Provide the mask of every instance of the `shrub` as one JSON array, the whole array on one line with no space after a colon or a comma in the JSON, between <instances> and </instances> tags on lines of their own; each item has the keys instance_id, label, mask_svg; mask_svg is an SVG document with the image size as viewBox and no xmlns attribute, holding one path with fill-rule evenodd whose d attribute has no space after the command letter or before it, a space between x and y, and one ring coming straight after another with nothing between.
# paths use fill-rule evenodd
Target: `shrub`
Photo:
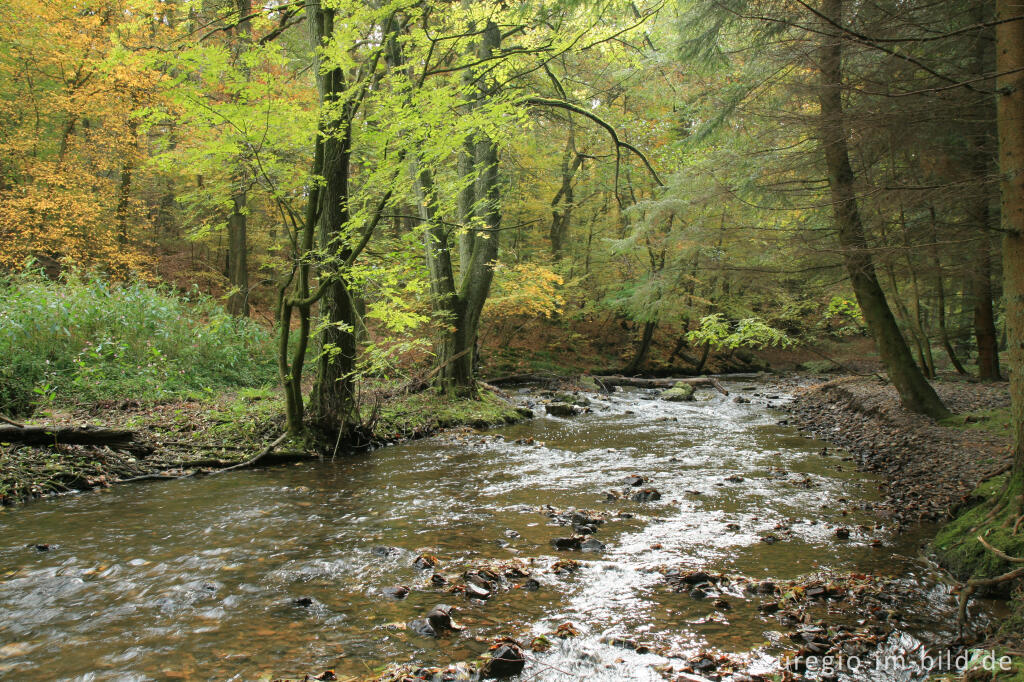
<instances>
[{"instance_id":1,"label":"shrub","mask_svg":"<svg viewBox=\"0 0 1024 682\"><path fill-rule=\"evenodd\" d=\"M34 271L0 278L0 412L25 414L41 403L87 401L110 399L158 399L186 393L228 387L264 385L275 380L273 348L269 333L250 320L228 316L213 300L196 292L184 295L165 287L138 283L114 284L95 274L72 273L55 282Z\"/></svg>"}]
</instances>

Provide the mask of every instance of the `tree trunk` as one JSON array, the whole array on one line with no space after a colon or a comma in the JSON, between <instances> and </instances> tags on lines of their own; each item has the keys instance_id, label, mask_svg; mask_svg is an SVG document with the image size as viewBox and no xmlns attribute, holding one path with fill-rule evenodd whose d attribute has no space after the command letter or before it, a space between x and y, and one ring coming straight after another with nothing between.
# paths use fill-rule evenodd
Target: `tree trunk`
<instances>
[{"instance_id":1,"label":"tree trunk","mask_svg":"<svg viewBox=\"0 0 1024 682\"><path fill-rule=\"evenodd\" d=\"M315 65L321 104L329 105L321 110L326 119L322 121L323 169L317 237L318 247L325 254L318 267L318 277L321 283L326 283L326 290L320 301L322 324L315 378L309 406L310 421L323 434L336 434L340 439L351 431L355 420L354 371L356 355L355 329L357 320L345 273L346 248L343 231L349 221L349 185L351 120L349 103L340 101L347 89L344 70L336 67L323 71L318 58ZM318 55L333 35L334 10L325 8L315 0L310 0L306 10L313 47Z\"/></svg>"},{"instance_id":2,"label":"tree trunk","mask_svg":"<svg viewBox=\"0 0 1024 682\"><path fill-rule=\"evenodd\" d=\"M249 287L247 261L247 218L246 214L247 194L244 190L240 190L232 197L233 209L228 221L228 241L227 274L230 291L227 303L229 315L248 317L250 308L248 297ZM242 178L236 179L241 184Z\"/></svg>"},{"instance_id":3,"label":"tree trunk","mask_svg":"<svg viewBox=\"0 0 1024 682\"><path fill-rule=\"evenodd\" d=\"M573 180L576 173L582 165L583 157L575 153L574 135L570 131L561 165L561 185L551 202L552 212L552 220L549 232L552 256L553 260L557 261L561 259L564 246L568 236L568 231L575 200L574 193Z\"/></svg>"},{"instance_id":4,"label":"tree trunk","mask_svg":"<svg viewBox=\"0 0 1024 682\"><path fill-rule=\"evenodd\" d=\"M831 35L832 27L823 21L825 35L819 58L821 81L819 100L821 110L819 134L827 165L834 217L845 264L851 280L851 284L865 320L872 332L880 356L904 406L908 409L937 419L950 415L915 363L908 347L901 334L877 279L857 203L842 105L842 44L839 37ZM842 0L823 0L821 8L824 16L838 23L842 23Z\"/></svg>"},{"instance_id":5,"label":"tree trunk","mask_svg":"<svg viewBox=\"0 0 1024 682\"><path fill-rule=\"evenodd\" d=\"M936 276L935 283L937 299L938 326L941 343L948 357L958 374L963 375L968 374L957 357L950 341L946 321L946 299L942 265L938 251L934 243L935 225L936 220L934 207L930 207L933 229L933 237L932 252Z\"/></svg>"},{"instance_id":6,"label":"tree trunk","mask_svg":"<svg viewBox=\"0 0 1024 682\"><path fill-rule=\"evenodd\" d=\"M469 221L459 243L459 281L455 281L448 230L440 223L433 174L418 161L412 163L421 219L428 225L425 234L426 261L431 282L433 309L442 327L441 337L436 345L437 365L435 384L441 393L476 396L476 384L474 371L476 344L481 313L490 291L498 251L501 219L498 174L498 152L495 141L479 130L475 138L466 142L457 167L463 175L464 185L458 201L460 218ZM498 25L488 21L476 50L476 57L489 60L500 47L501 33ZM485 85L475 94L478 99L486 98Z\"/></svg>"},{"instance_id":7,"label":"tree trunk","mask_svg":"<svg viewBox=\"0 0 1024 682\"><path fill-rule=\"evenodd\" d=\"M230 315L245 317L249 316L249 303L247 217L247 193L246 152L242 152L237 159L233 176L232 211L227 223L228 241L226 268L229 290L227 309ZM239 20L233 30L235 38L233 48L235 60L241 65L240 71L247 79L250 75L249 70L244 64L245 55L251 45L251 22L248 18L252 13L252 0L235 0L235 7Z\"/></svg>"},{"instance_id":8,"label":"tree trunk","mask_svg":"<svg viewBox=\"0 0 1024 682\"><path fill-rule=\"evenodd\" d=\"M978 375L980 379L993 381L1001 379L998 342L993 304L992 277L992 257L989 236L985 233L977 250L974 265L974 277L972 282L973 304L973 322L975 338L978 348Z\"/></svg>"},{"instance_id":9,"label":"tree trunk","mask_svg":"<svg viewBox=\"0 0 1024 682\"><path fill-rule=\"evenodd\" d=\"M655 322L646 322L644 325L639 346L631 361L622 369L622 374L632 374L639 370L646 359L649 351L657 323Z\"/></svg>"},{"instance_id":10,"label":"tree trunk","mask_svg":"<svg viewBox=\"0 0 1024 682\"><path fill-rule=\"evenodd\" d=\"M1004 231L1003 248L1004 293L1008 336L1008 359L1015 445L1014 475L1018 483L1024 478L1024 124L1024 21L1008 19L1020 15L1020 3L1013 0L996 0L996 19L1005 21L996 25L996 72L1007 74L997 79L998 102L997 109L1002 227Z\"/></svg>"},{"instance_id":11,"label":"tree trunk","mask_svg":"<svg viewBox=\"0 0 1024 682\"><path fill-rule=\"evenodd\" d=\"M968 138L970 165L976 188L968 198L967 215L969 223L978 231L979 239L974 251L971 276L974 333L978 350L978 377L983 380L999 380L1001 376L999 364L998 343L993 306L992 273L992 248L989 234L992 217L988 178L993 172L994 159L989 142L992 134L993 106L994 102L991 97L979 96L979 102ZM991 34L987 30L978 32L972 70L978 76L992 72L993 66ZM990 7L979 2L974 9L974 20L980 25L992 17L986 15Z\"/></svg>"}]
</instances>

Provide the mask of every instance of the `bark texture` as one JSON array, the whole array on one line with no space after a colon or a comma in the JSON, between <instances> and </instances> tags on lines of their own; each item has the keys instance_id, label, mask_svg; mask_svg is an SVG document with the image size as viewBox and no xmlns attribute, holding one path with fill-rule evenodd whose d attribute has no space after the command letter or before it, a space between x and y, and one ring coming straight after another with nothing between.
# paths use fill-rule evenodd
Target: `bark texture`
<instances>
[{"instance_id":1,"label":"bark texture","mask_svg":"<svg viewBox=\"0 0 1024 682\"><path fill-rule=\"evenodd\" d=\"M828 22L823 22L823 43L819 53L820 84L819 101L821 111L819 135L827 166L835 224L852 287L865 320L873 335L878 352L891 380L898 391L903 405L908 409L937 419L950 415L916 364L898 326L878 281L855 194L854 175L849 157L848 138L843 112L842 43ZM842 24L842 0L822 0L821 14Z\"/></svg>"},{"instance_id":2,"label":"bark texture","mask_svg":"<svg viewBox=\"0 0 1024 682\"><path fill-rule=\"evenodd\" d=\"M996 72L1007 74L997 80L998 99L997 108L1002 227L1004 231L1003 254L1004 291L1008 337L1008 359L1015 445L1014 456L1014 475L1018 486L1024 478L1024 21L1018 20L996 24ZM996 0L996 21L1019 16L1024 8L1019 0Z\"/></svg>"}]
</instances>

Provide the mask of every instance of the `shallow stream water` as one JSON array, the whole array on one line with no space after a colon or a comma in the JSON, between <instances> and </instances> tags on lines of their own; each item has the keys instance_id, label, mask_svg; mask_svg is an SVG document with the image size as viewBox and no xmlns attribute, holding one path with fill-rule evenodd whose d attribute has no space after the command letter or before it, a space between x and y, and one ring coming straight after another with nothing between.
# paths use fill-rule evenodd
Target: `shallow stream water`
<instances>
[{"instance_id":1,"label":"shallow stream water","mask_svg":"<svg viewBox=\"0 0 1024 682\"><path fill-rule=\"evenodd\" d=\"M548 417L492 431L446 434L343 459L154 484L142 484L47 500L0 513L0 680L266 679L334 668L338 675L367 675L389 661L441 664L473 658L485 651L495 635L510 634L526 640L571 621L581 636L555 642L553 650L531 656L523 680L663 680L656 668L706 651L736 654L755 670L770 670L783 646L779 624L742 595L728 596L731 610L667 589L658 567L669 566L781 581L822 571L897 574L921 593L893 647L951 638L938 624L953 617L949 590L918 553L915 535L891 536L865 508L879 495L880 481L858 471L838 453L780 423L785 414L767 406L787 399L761 384L727 381L731 394L751 397L749 405L701 388L694 403L667 403L636 389L591 399L591 413L573 418ZM540 589L500 589L487 601L472 601L430 583L433 572L413 566L418 555L436 555L441 573L493 561L523 560ZM550 540L572 534L571 528L554 524L545 505L601 513L609 518L593 536L606 546L598 552L556 551ZM440 603L452 604L465 630L437 640L421 637L403 625ZM663 496L651 503L606 498L637 473ZM551 573L552 563L568 557L583 563L579 571ZM389 599L380 591L400 584L412 588L404 600ZM615 638L641 641L651 652L639 653ZM836 526L853 529L850 539L836 539Z\"/></svg>"}]
</instances>

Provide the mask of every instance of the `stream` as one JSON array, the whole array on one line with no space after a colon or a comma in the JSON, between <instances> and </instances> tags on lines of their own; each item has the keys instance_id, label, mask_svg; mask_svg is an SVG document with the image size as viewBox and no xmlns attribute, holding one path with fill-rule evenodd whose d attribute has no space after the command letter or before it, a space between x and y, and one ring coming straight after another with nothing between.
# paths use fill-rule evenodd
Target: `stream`
<instances>
[{"instance_id":1,"label":"stream","mask_svg":"<svg viewBox=\"0 0 1024 682\"><path fill-rule=\"evenodd\" d=\"M250 680L296 677L333 668L339 677L369 675L388 662L447 665L482 655L497 635L510 634L525 643L545 633L554 645L545 653L530 653L522 680L663 680L662 670L703 653L729 654L753 673L775 671L779 654L792 649L777 618L758 609L761 601L737 588L722 587L726 608L669 587L664 567L780 583L816 574L864 573L895 576L916 598L897 604L900 626L882 645L894 651L951 641L956 605L937 571L918 555L926 530L895 536L879 525L869 506L880 496L880 483L835 451L783 424L786 395L765 384L730 379L728 397L700 388L695 403L654 400L655 392L627 389L606 397L587 394L591 412L571 419L543 416L522 424L485 431L458 431L342 459L151 484L141 484L49 499L0 512L0 680ZM475 600L447 591L466 567L519 566L521 573L502 580L488 600ZM599 551L558 550L551 540L572 535L573 526L557 525L574 510L601 521L592 537L605 546ZM404 625L444 602L464 629L436 639L424 637ZM660 499L642 502L630 499L647 486L661 492ZM879 673L874 680L920 679L919 673ZM562 639L551 633L570 622L579 635ZM414 566L419 556L438 557L436 568ZM398 600L386 589L408 585L409 595ZM631 474L647 479L640 488L628 485ZM838 527L850 530L850 538L836 537Z\"/></svg>"}]
</instances>

